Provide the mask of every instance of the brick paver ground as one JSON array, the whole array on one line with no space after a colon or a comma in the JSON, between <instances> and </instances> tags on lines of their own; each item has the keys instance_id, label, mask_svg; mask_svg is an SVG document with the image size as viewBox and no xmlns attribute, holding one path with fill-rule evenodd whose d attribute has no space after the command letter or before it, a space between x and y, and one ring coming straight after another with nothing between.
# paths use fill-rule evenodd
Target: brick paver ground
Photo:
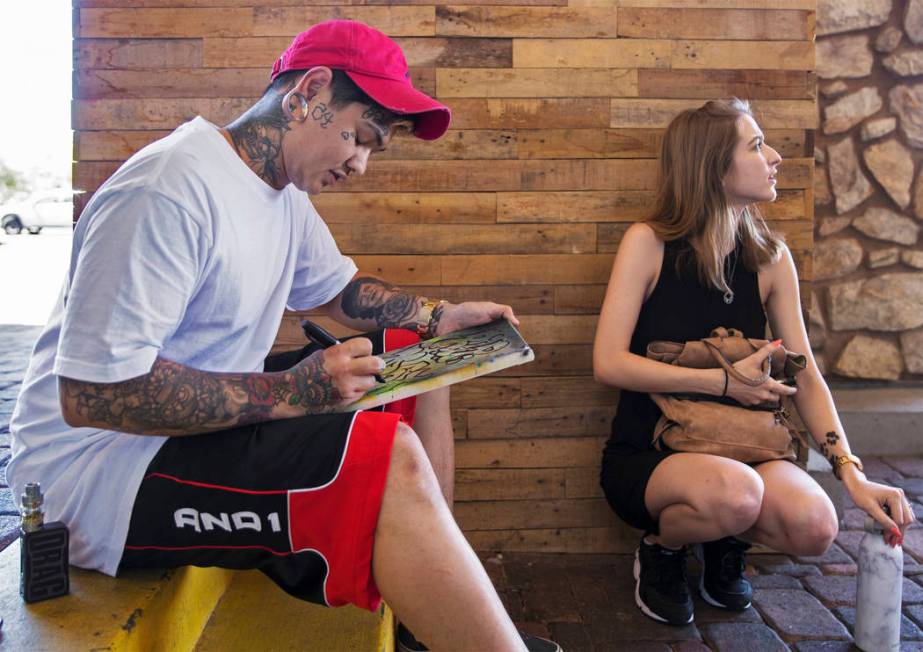
<instances>
[{"instance_id":1,"label":"brick paver ground","mask_svg":"<svg viewBox=\"0 0 923 652\"><path fill-rule=\"evenodd\" d=\"M567 652L698 652L708 650L724 652L774 652L787 649L799 652L843 652L859 649L852 645L856 595L856 558L865 515L849 503L838 539L823 556L802 558L773 554L753 554L748 557L747 573L755 586L754 607L742 613L732 613L711 607L699 598L696 589L700 568L690 557L689 574L695 600L695 624L679 628L657 624L641 614L633 600L632 555L576 555L509 553L481 555L514 620L523 629L556 639ZM923 528L916 526L905 537L905 576L903 588L902 652L923 652ZM923 515L923 458L869 458L870 477L905 487L918 516Z\"/></svg>"},{"instance_id":2,"label":"brick paver ground","mask_svg":"<svg viewBox=\"0 0 923 652\"><path fill-rule=\"evenodd\" d=\"M0 324L0 549L4 548L18 536L18 514L17 507L18 499L14 501L6 481L6 466L10 457L10 444L9 425L15 403L34 343L41 331L41 327L31 326Z\"/></svg>"},{"instance_id":3,"label":"brick paver ground","mask_svg":"<svg viewBox=\"0 0 923 652\"><path fill-rule=\"evenodd\" d=\"M755 586L754 609L735 614L711 607L696 596L696 624L678 628L660 625L643 616L633 602L632 555L577 555L510 553L482 555L485 565L513 619L522 629L557 640L567 652L702 652L708 650L758 652L793 650L800 652L845 652L853 649L851 635L855 614L855 564L864 516L856 507L848 506L837 542L821 557L796 558L783 555L750 555L747 570ZM5 548L18 534L17 506L5 482L5 469L10 453L9 423L31 350L41 328L30 326L0 325L0 549ZM903 589L903 652L923 652L923 527L911 529L905 540L905 577ZM902 486L913 501L916 514L923 515L923 458L870 458L864 461L870 477ZM690 559L690 582L695 586L700 568Z\"/></svg>"}]
</instances>

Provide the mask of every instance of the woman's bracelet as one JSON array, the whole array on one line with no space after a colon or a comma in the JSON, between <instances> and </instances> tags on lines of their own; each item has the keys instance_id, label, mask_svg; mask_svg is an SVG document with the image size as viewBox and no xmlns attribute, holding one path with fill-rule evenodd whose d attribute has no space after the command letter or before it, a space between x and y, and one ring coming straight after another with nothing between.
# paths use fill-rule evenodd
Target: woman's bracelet
<instances>
[{"instance_id":1,"label":"woman's bracelet","mask_svg":"<svg viewBox=\"0 0 923 652\"><path fill-rule=\"evenodd\" d=\"M722 398L727 396L727 392L729 380L729 375L727 370L726 369L722 369L724 372L724 387L721 396Z\"/></svg>"}]
</instances>

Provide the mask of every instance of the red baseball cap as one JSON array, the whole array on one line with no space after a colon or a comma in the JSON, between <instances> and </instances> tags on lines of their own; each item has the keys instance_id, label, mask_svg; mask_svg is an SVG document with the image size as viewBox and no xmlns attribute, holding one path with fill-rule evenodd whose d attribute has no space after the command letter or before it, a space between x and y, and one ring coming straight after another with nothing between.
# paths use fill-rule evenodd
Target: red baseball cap
<instances>
[{"instance_id":1,"label":"red baseball cap","mask_svg":"<svg viewBox=\"0 0 923 652\"><path fill-rule=\"evenodd\" d=\"M382 106L398 114L414 116L415 127L414 132L417 137L426 140L435 140L442 136L448 128L451 118L451 110L413 87L404 55L399 46L382 32L356 21L348 20L331 20L317 24L296 36L292 43L273 65L271 79L288 70L306 70L316 66L324 66L343 71L367 94Z\"/></svg>"}]
</instances>

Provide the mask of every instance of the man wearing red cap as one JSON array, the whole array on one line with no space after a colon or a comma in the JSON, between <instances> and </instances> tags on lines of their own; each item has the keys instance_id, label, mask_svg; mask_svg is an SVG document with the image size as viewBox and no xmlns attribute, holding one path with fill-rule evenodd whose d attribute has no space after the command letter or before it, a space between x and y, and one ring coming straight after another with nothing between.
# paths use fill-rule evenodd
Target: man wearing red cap
<instances>
[{"instance_id":1,"label":"man wearing red cap","mask_svg":"<svg viewBox=\"0 0 923 652\"><path fill-rule=\"evenodd\" d=\"M115 575L121 568L189 565L258 568L293 596L331 606L352 603L374 611L383 595L403 621L436 650L560 650L553 642L517 634L484 570L451 516L452 448L447 391L432 393L383 411L332 412L356 400L374 385L384 349L501 317L516 321L511 307L488 302L446 303L414 295L358 270L340 251L307 197L365 171L370 155L385 148L394 134L406 127L423 140L439 138L449 126L450 110L413 88L401 49L382 33L353 21L329 21L300 34L274 65L270 87L246 113L222 129L199 117L135 154L93 195L76 227L71 265L59 301L36 347L11 424L13 456L7 472L14 493L36 480L46 489L46 516L70 526L72 564ZM300 351L267 358L285 309L319 309L337 321L361 331L380 330L327 348L309 346ZM426 649L402 628L402 649Z\"/></svg>"}]
</instances>

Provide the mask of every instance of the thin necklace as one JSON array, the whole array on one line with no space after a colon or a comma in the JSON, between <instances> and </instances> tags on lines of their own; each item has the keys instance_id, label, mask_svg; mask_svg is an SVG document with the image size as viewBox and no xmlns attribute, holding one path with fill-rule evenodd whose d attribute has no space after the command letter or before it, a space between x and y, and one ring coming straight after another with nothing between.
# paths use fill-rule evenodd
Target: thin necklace
<instances>
[{"instance_id":1,"label":"thin necklace","mask_svg":"<svg viewBox=\"0 0 923 652\"><path fill-rule=\"evenodd\" d=\"M738 254L737 256L736 246L734 251L731 252L734 258L730 273L725 279L729 289L723 295L724 302L729 305L733 302L735 295L732 289L730 289L730 285L732 284L738 261ZM727 269L727 262L730 257L730 254L725 261L725 269Z\"/></svg>"}]
</instances>

